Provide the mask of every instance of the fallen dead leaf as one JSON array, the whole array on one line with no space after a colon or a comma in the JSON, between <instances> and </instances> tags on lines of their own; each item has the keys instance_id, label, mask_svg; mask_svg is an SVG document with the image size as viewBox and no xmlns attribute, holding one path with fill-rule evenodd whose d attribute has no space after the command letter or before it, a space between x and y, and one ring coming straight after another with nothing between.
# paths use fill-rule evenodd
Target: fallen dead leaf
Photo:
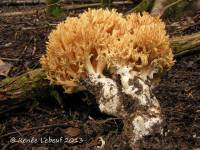
<instances>
[{"instance_id":1,"label":"fallen dead leaf","mask_svg":"<svg viewBox=\"0 0 200 150\"><path fill-rule=\"evenodd\" d=\"M4 77L8 76L8 74L12 66L11 64L3 62L0 58L0 76L6 76Z\"/></svg>"},{"instance_id":2,"label":"fallen dead leaf","mask_svg":"<svg viewBox=\"0 0 200 150\"><path fill-rule=\"evenodd\" d=\"M75 137L79 135L80 133L80 129L78 128L70 127L66 129L65 132L66 134L72 137Z\"/></svg>"}]
</instances>

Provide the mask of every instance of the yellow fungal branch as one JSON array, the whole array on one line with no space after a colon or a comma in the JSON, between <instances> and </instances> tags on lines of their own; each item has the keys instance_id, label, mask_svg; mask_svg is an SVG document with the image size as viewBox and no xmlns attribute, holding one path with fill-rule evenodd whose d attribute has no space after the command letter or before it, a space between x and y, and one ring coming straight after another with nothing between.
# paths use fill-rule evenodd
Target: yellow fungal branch
<instances>
[{"instance_id":1,"label":"yellow fungal branch","mask_svg":"<svg viewBox=\"0 0 200 150\"><path fill-rule=\"evenodd\" d=\"M116 38L114 42L109 45L108 53L108 58L110 63L115 64L127 65L139 71L146 67L151 68L161 67L163 69L168 69L174 64L172 51L169 44L169 39L166 33L165 29L165 25L159 18L150 16L148 13L138 14L133 13L126 17L126 33L118 39Z\"/></svg>"},{"instance_id":2,"label":"yellow fungal branch","mask_svg":"<svg viewBox=\"0 0 200 150\"><path fill-rule=\"evenodd\" d=\"M41 58L41 62L42 66L46 73L48 78L52 83L56 84L61 85L65 88L66 92L71 93L78 83L80 79L85 77L89 73L93 74L96 73L103 76L103 71L106 66L106 62L104 58L99 56L102 51L106 51L108 47L109 43L113 43L114 38L116 38L125 32L123 27L125 20L122 16L123 15L118 13L114 10L110 11L101 9L97 10L93 10L89 9L86 13L81 14L77 17L70 17L66 19L66 21L60 23L57 27L49 36L49 40L47 43L47 51L45 55Z\"/></svg>"}]
</instances>

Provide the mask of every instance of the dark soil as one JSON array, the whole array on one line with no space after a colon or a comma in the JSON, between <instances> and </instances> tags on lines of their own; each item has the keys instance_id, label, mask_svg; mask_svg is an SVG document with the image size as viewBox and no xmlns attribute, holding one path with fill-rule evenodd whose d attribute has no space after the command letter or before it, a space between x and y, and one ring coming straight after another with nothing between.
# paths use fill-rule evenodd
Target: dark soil
<instances>
[{"instance_id":1,"label":"dark soil","mask_svg":"<svg viewBox=\"0 0 200 150\"><path fill-rule=\"evenodd\" d=\"M100 113L95 104L86 103L88 98L91 101L95 101L92 95L86 92L82 92L74 95L61 95L64 100L64 107L62 108L55 99L48 99L43 101L35 100L35 102L29 103L25 107L17 109L6 114L0 117L0 148L3 149L53 149L97 149L101 144L101 137L106 141L104 149L129 149L122 131L123 127L123 123L120 119ZM160 150L188 150L200 147L200 53L196 53L181 57L176 59L176 64L170 71L165 74L159 86L154 90L155 96L159 99L164 119L163 128L163 135L152 135L146 136L144 140L140 142L140 149L149 150L153 149ZM9 6L0 8L0 60L1 59L14 65L8 76L16 76L26 71L31 68L35 68L40 67L38 60L45 51L45 44L49 33L59 21L63 20L68 16L75 16L84 10L67 11L61 16L57 18L50 17L44 13L37 12L26 16L27 11L34 10L40 10L46 7L42 5L35 6ZM195 25L190 25L185 29L178 32L176 27L171 27L172 22L168 22L171 35L185 34L199 31L199 24ZM15 12L20 10L26 14L20 15L2 16L1 14ZM123 12L128 10L128 7L123 6L118 9ZM27 141L12 142L12 140L20 140L20 138Z\"/></svg>"}]
</instances>

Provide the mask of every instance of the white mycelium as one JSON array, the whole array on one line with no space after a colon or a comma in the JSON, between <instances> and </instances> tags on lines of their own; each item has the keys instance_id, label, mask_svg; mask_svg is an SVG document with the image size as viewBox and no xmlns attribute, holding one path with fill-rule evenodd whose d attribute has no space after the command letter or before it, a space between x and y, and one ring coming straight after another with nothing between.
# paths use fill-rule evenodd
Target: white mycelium
<instances>
[{"instance_id":1,"label":"white mycelium","mask_svg":"<svg viewBox=\"0 0 200 150\"><path fill-rule=\"evenodd\" d=\"M132 123L133 127L134 125L134 129L133 131L134 135L131 140L131 145L134 145L137 141L138 140L142 138L143 136L148 135L152 132L152 128L156 125L158 125L162 123L162 119L159 116L155 117L149 117L148 115L144 116L139 115L135 117ZM161 133L161 129L160 127L160 131Z\"/></svg>"},{"instance_id":2,"label":"white mycelium","mask_svg":"<svg viewBox=\"0 0 200 150\"><path fill-rule=\"evenodd\" d=\"M131 68L127 67L117 67L118 69L117 73L119 74L121 78L122 90L124 93L132 98L131 100L137 105L137 109L131 113L134 114L138 114L131 119L132 123L133 131L132 129L133 135L131 139L131 145L134 145L136 141L140 139L144 136L149 134L152 132L152 128L156 125L160 125L162 121L161 117L160 106L158 101L151 91L150 83L151 82L147 80L151 77L148 77L149 73L148 71L146 74L148 76L144 77L145 73L142 73L142 77L140 76L142 72L133 71Z\"/></svg>"},{"instance_id":3,"label":"white mycelium","mask_svg":"<svg viewBox=\"0 0 200 150\"><path fill-rule=\"evenodd\" d=\"M97 102L101 111L108 114L119 117L126 121L131 123L127 126L131 132L127 134L132 135L130 140L130 144L134 147L135 143L146 135L151 134L153 130L153 127L160 127L161 122L162 122L159 102L158 102L156 98L151 91L150 83L148 76L144 77L144 72L141 78L141 72L134 71L128 67L117 67L117 73L120 77L119 83L110 78L93 73L88 76L82 83L88 90L96 96ZM128 101L128 106L126 105Z\"/></svg>"},{"instance_id":4,"label":"white mycelium","mask_svg":"<svg viewBox=\"0 0 200 150\"><path fill-rule=\"evenodd\" d=\"M92 93L96 96L97 100L97 102L102 113L103 112L111 115L118 116L119 116L119 110L121 106L121 100L119 96L119 93L117 85L115 81L109 78L95 74L90 74L87 80L83 81L83 85Z\"/></svg>"}]
</instances>

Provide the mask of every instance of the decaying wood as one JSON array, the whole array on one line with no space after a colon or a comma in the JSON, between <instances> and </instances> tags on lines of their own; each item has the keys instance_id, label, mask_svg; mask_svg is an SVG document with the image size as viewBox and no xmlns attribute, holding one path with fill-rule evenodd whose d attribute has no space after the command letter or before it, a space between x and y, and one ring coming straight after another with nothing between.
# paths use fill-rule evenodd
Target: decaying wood
<instances>
[{"instance_id":1,"label":"decaying wood","mask_svg":"<svg viewBox=\"0 0 200 150\"><path fill-rule=\"evenodd\" d=\"M45 4L47 0L1 0L0 3L0 5L28 5L41 4ZM91 3L96 1L94 0L60 0L60 2L67 3L71 3L69 4L74 3Z\"/></svg>"},{"instance_id":2,"label":"decaying wood","mask_svg":"<svg viewBox=\"0 0 200 150\"><path fill-rule=\"evenodd\" d=\"M34 4L45 3L45 0L1 0L0 2L0 6L7 5L18 5L31 4L31 5Z\"/></svg>"},{"instance_id":3,"label":"decaying wood","mask_svg":"<svg viewBox=\"0 0 200 150\"><path fill-rule=\"evenodd\" d=\"M14 99L18 98L22 100L33 96L40 96L38 95L34 95L35 90L40 90L45 88L49 86L49 84L47 80L45 79L45 75L42 70L43 69L36 69L27 72L21 75L16 77L10 78L9 77L1 81L0 82L0 103L8 99Z\"/></svg>"},{"instance_id":4,"label":"decaying wood","mask_svg":"<svg viewBox=\"0 0 200 150\"><path fill-rule=\"evenodd\" d=\"M29 107L28 106L29 109L32 102L33 104L34 100L40 100L49 99L51 96L51 91L53 91L53 87L49 84L48 80L45 79L45 75L42 69L34 69L36 70L31 70L19 76L10 78L9 77L5 79L0 81L0 117L2 117L9 112L10 112L19 108L27 108L28 105Z\"/></svg>"},{"instance_id":5,"label":"decaying wood","mask_svg":"<svg viewBox=\"0 0 200 150\"><path fill-rule=\"evenodd\" d=\"M182 2L184 2L184 0L155 0L154 5L151 11L151 14L154 15L162 16L165 12L166 10Z\"/></svg>"},{"instance_id":6,"label":"decaying wood","mask_svg":"<svg viewBox=\"0 0 200 150\"><path fill-rule=\"evenodd\" d=\"M61 5L61 7L64 11L80 9L91 8L101 7L102 5L102 3L93 3L89 4L76 4L70 5L72 4L68 5L68 4ZM31 10L25 11L9 12L1 13L0 16L4 17L7 16L12 16L27 15L31 15L37 13L44 13L46 9L45 5L44 8L43 8L39 10ZM132 2L128 1L115 1L117 2L112 2L111 5L112 6L125 5L132 4Z\"/></svg>"},{"instance_id":7,"label":"decaying wood","mask_svg":"<svg viewBox=\"0 0 200 150\"><path fill-rule=\"evenodd\" d=\"M139 4L129 11L128 10L127 14L134 12L141 12L146 11L151 12L152 16L153 15L164 17L169 17L173 18L178 19L182 16L187 15L185 14L190 15L199 10L200 10L200 0L190 0L192 1L184 0L142 0Z\"/></svg>"},{"instance_id":8,"label":"decaying wood","mask_svg":"<svg viewBox=\"0 0 200 150\"><path fill-rule=\"evenodd\" d=\"M179 17L186 15L184 14L189 14L189 15L200 9L200 0L194 0L190 1L186 0L155 0L154 5L151 11L151 12L152 15L156 15L166 17L181 18Z\"/></svg>"},{"instance_id":9,"label":"decaying wood","mask_svg":"<svg viewBox=\"0 0 200 150\"><path fill-rule=\"evenodd\" d=\"M150 11L152 8L155 0L142 0L139 4L129 11L125 13L128 14L129 14L133 12L137 12Z\"/></svg>"},{"instance_id":10,"label":"decaying wood","mask_svg":"<svg viewBox=\"0 0 200 150\"><path fill-rule=\"evenodd\" d=\"M191 35L182 36L178 37L175 37L170 40L171 44L171 46L173 49L175 56L179 56L185 54L189 52L200 51L200 32L196 33L195 33Z\"/></svg>"}]
</instances>

